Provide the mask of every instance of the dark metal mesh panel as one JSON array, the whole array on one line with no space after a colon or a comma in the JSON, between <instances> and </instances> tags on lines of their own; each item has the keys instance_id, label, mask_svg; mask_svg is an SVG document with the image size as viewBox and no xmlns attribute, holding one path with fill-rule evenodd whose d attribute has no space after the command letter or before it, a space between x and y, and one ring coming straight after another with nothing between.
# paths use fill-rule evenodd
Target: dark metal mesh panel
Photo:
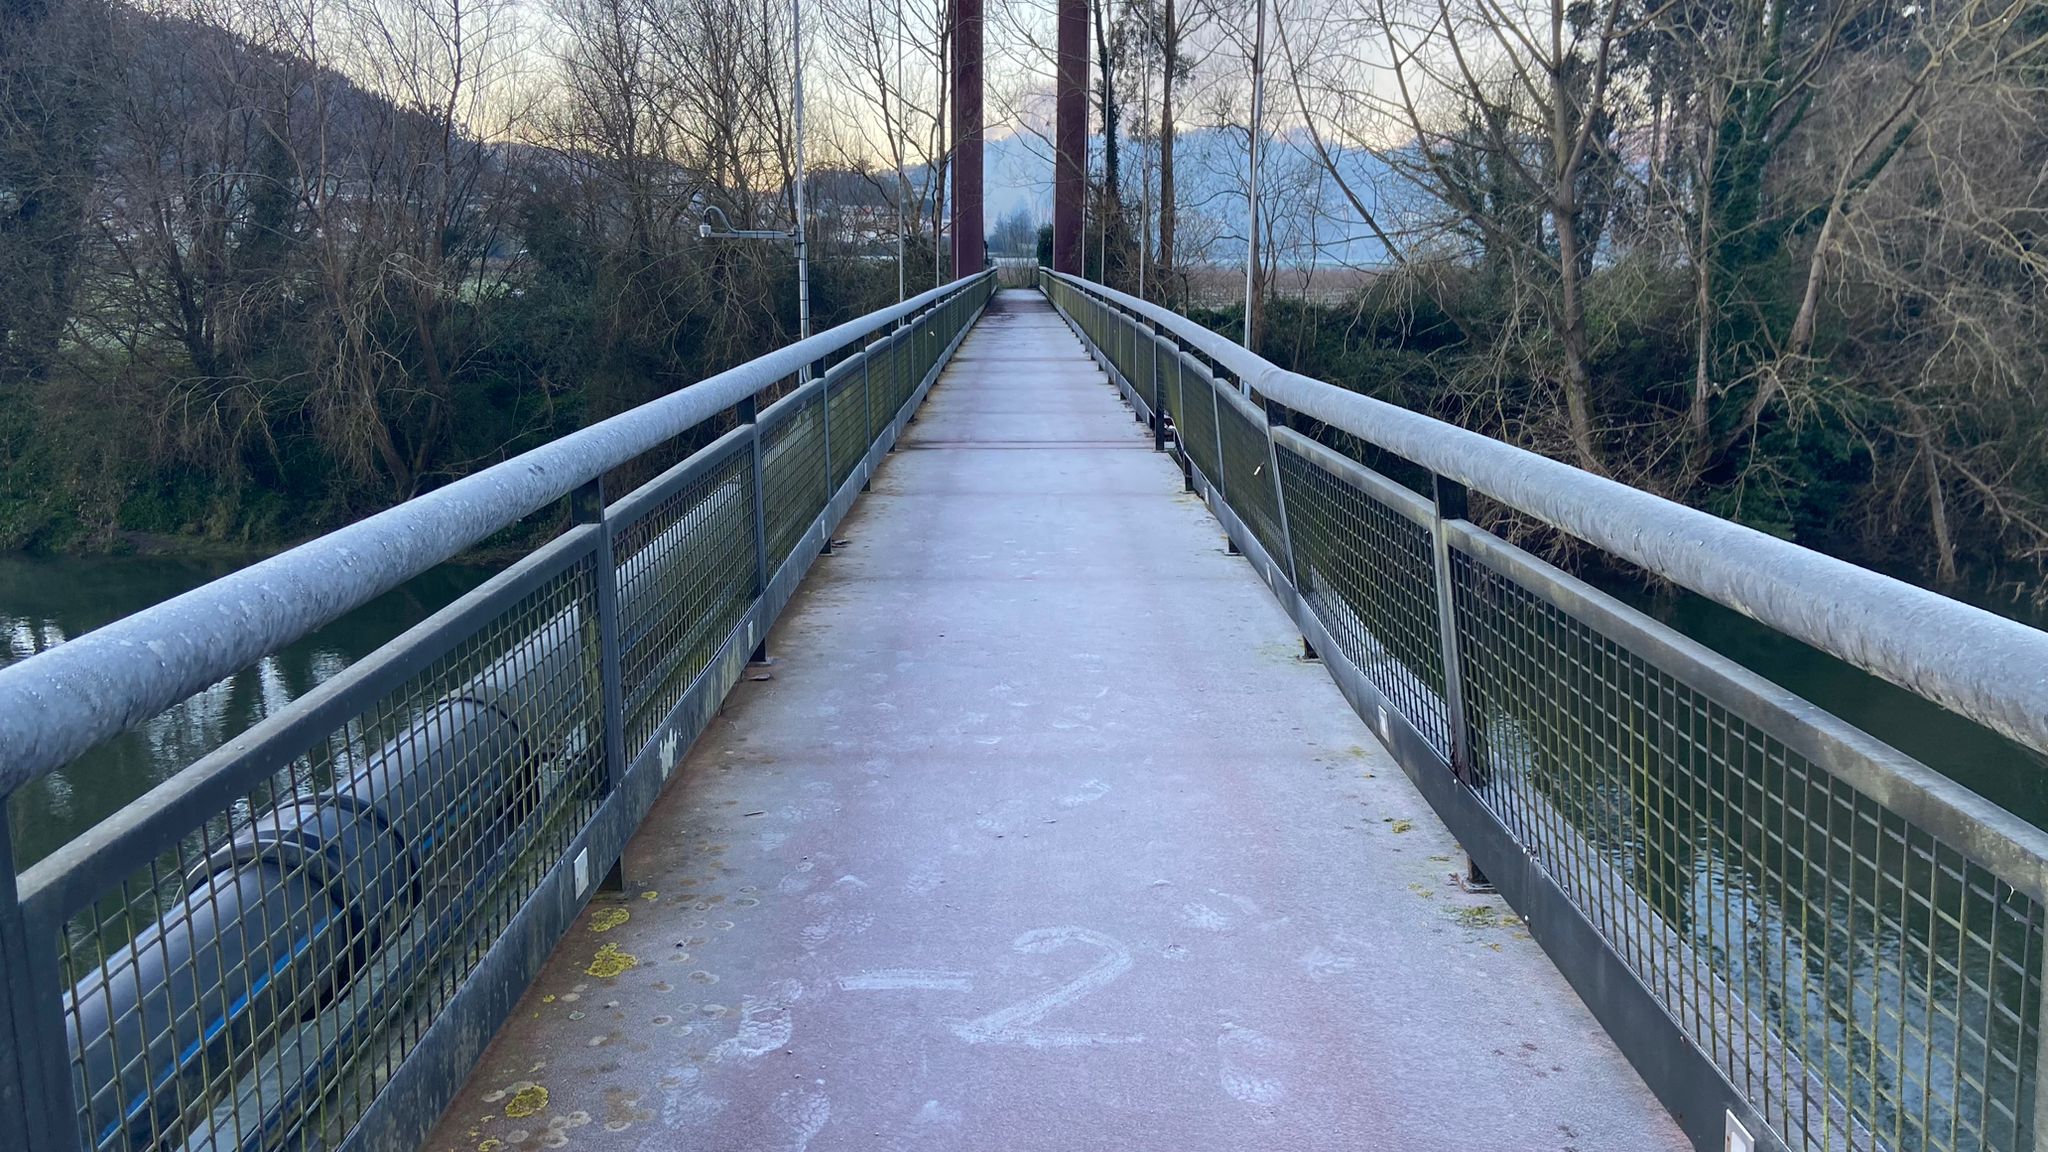
<instances>
[{"instance_id":1,"label":"dark metal mesh panel","mask_svg":"<svg viewBox=\"0 0 2048 1152\"><path fill-rule=\"evenodd\" d=\"M1453 753L1444 701L1443 659L1430 530L1335 473L1281 444L1276 445L1298 589L1345 655L1447 761Z\"/></svg>"},{"instance_id":2,"label":"dark metal mesh panel","mask_svg":"<svg viewBox=\"0 0 2048 1152\"><path fill-rule=\"evenodd\" d=\"M894 392L891 398L890 414L892 418L901 412L904 404L924 372L926 363L926 348L929 336L929 323L922 315L908 330L902 347L903 354Z\"/></svg>"},{"instance_id":3,"label":"dark metal mesh panel","mask_svg":"<svg viewBox=\"0 0 2048 1152\"><path fill-rule=\"evenodd\" d=\"M1152 337L1141 323L1125 318L1123 339L1128 366L1126 375L1137 397L1149 411L1157 402L1152 355Z\"/></svg>"},{"instance_id":4,"label":"dark metal mesh panel","mask_svg":"<svg viewBox=\"0 0 2048 1152\"><path fill-rule=\"evenodd\" d=\"M761 432L766 541L768 569L773 574L823 509L826 491L823 392L819 392L786 414L778 412L772 423L764 423Z\"/></svg>"},{"instance_id":5,"label":"dark metal mesh panel","mask_svg":"<svg viewBox=\"0 0 2048 1152\"><path fill-rule=\"evenodd\" d=\"M1524 585L1454 551L1454 591L1468 724L1481 797L1693 1039L1793 1147L1974 1151L2030 1148L2045 910L1946 844L1788 747L1726 704L1708 697Z\"/></svg>"},{"instance_id":6,"label":"dark metal mesh panel","mask_svg":"<svg viewBox=\"0 0 2048 1152\"><path fill-rule=\"evenodd\" d=\"M1247 412L1241 404L1218 393L1217 414L1220 422L1223 457L1223 487L1229 504L1273 559L1285 558L1276 481L1268 454L1268 442L1264 419Z\"/></svg>"},{"instance_id":7,"label":"dark metal mesh panel","mask_svg":"<svg viewBox=\"0 0 2048 1152\"><path fill-rule=\"evenodd\" d=\"M911 389L911 383L918 372L919 346L922 320L914 322L903 330L896 347L895 368L887 398L885 418L893 419L900 413L904 401Z\"/></svg>"},{"instance_id":8,"label":"dark metal mesh panel","mask_svg":"<svg viewBox=\"0 0 2048 1152\"><path fill-rule=\"evenodd\" d=\"M831 485L835 492L846 482L865 455L872 438L867 422L866 367L857 363L849 370L828 382L832 480Z\"/></svg>"},{"instance_id":9,"label":"dark metal mesh panel","mask_svg":"<svg viewBox=\"0 0 2048 1152\"><path fill-rule=\"evenodd\" d=\"M756 590L750 458L744 449L731 452L714 468L659 503L639 519L615 528L614 554L619 576L619 644L628 758L639 753L745 614Z\"/></svg>"},{"instance_id":10,"label":"dark metal mesh panel","mask_svg":"<svg viewBox=\"0 0 2048 1152\"><path fill-rule=\"evenodd\" d=\"M1112 309L1106 310L1103 320L1099 346L1112 374L1111 383L1117 385L1117 377L1122 377L1123 381L1119 388L1128 386L1130 378L1127 360L1124 354L1125 332L1128 324L1122 314Z\"/></svg>"},{"instance_id":11,"label":"dark metal mesh panel","mask_svg":"<svg viewBox=\"0 0 2048 1152\"><path fill-rule=\"evenodd\" d=\"M950 327L943 323L941 314L936 311L928 314L919 332L919 354L915 370L907 381L903 397L905 403L936 365L951 334Z\"/></svg>"},{"instance_id":12,"label":"dark metal mesh panel","mask_svg":"<svg viewBox=\"0 0 2048 1152\"><path fill-rule=\"evenodd\" d=\"M1182 418L1181 377L1181 362L1177 347L1162 338L1154 336L1157 355L1157 368L1162 404L1176 429L1180 427Z\"/></svg>"},{"instance_id":13,"label":"dark metal mesh panel","mask_svg":"<svg viewBox=\"0 0 2048 1152\"><path fill-rule=\"evenodd\" d=\"M890 399L894 394L900 356L898 345L893 341L875 347L871 354L867 392L868 426L877 435L887 424L892 414Z\"/></svg>"},{"instance_id":14,"label":"dark metal mesh panel","mask_svg":"<svg viewBox=\"0 0 2048 1152\"><path fill-rule=\"evenodd\" d=\"M891 396L890 417L894 417L900 413L905 402L924 372L925 347L929 325L927 319L922 315L908 327L901 346L902 354L900 358L895 389Z\"/></svg>"},{"instance_id":15,"label":"dark metal mesh panel","mask_svg":"<svg viewBox=\"0 0 2048 1152\"><path fill-rule=\"evenodd\" d=\"M59 944L79 1123L88 1147L139 1151L171 1147L296 1148L331 1146L344 1136L595 811L604 785L594 561L587 553L378 700L308 747L277 749L285 765L250 788L220 794L227 803L180 843L66 921Z\"/></svg>"},{"instance_id":16,"label":"dark metal mesh panel","mask_svg":"<svg viewBox=\"0 0 2048 1152\"><path fill-rule=\"evenodd\" d=\"M1207 373L1199 370L1184 370L1181 376L1185 417L1183 425L1183 450L1199 472L1213 482L1219 477L1217 452L1216 423L1217 400L1213 381Z\"/></svg>"}]
</instances>

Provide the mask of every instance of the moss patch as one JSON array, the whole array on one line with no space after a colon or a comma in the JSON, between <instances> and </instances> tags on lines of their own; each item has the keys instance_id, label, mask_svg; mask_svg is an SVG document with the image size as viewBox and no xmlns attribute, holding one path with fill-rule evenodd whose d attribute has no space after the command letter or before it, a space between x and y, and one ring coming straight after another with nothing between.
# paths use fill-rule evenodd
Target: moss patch
<instances>
[{"instance_id":1,"label":"moss patch","mask_svg":"<svg viewBox=\"0 0 2048 1152\"><path fill-rule=\"evenodd\" d=\"M546 1109L549 1102L549 1092L545 1087L537 1084L528 1084L517 1091L506 1104L505 1115L509 1118L521 1118L534 1115Z\"/></svg>"},{"instance_id":2,"label":"moss patch","mask_svg":"<svg viewBox=\"0 0 2048 1152\"><path fill-rule=\"evenodd\" d=\"M621 951L616 944L608 943L598 949L586 971L588 975L600 978L613 978L637 966L638 958L632 954Z\"/></svg>"}]
</instances>

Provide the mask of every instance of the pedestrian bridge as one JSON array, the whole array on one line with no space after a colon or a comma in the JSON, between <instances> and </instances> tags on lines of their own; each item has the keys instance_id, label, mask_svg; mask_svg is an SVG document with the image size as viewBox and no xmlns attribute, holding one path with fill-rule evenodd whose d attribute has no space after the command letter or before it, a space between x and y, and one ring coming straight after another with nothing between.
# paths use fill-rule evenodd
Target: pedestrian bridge
<instances>
[{"instance_id":1,"label":"pedestrian bridge","mask_svg":"<svg viewBox=\"0 0 2048 1152\"><path fill-rule=\"evenodd\" d=\"M32 1149L1412 1149L2039 1148L2048 838L1936 773L1481 528L1512 513L1709 596L2038 748L2048 746L2048 636L1268 364L1174 315L1070 276L997 292L991 274L963 280L705 381L0 672L0 795L491 533L567 502L566 528L485 585L22 874L0 869L0 1147Z\"/></svg>"}]
</instances>

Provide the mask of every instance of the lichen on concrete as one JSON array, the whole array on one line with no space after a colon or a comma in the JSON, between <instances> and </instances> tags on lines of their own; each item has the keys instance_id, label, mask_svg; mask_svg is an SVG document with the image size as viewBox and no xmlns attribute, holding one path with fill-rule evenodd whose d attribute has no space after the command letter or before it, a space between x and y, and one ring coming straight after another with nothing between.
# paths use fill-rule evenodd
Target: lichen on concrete
<instances>
[{"instance_id":1,"label":"lichen on concrete","mask_svg":"<svg viewBox=\"0 0 2048 1152\"><path fill-rule=\"evenodd\" d=\"M614 978L637 966L639 961L637 956L621 951L615 943L607 943L598 949L585 971L588 975L599 978Z\"/></svg>"},{"instance_id":2,"label":"lichen on concrete","mask_svg":"<svg viewBox=\"0 0 2048 1152\"><path fill-rule=\"evenodd\" d=\"M522 1118L535 1115L547 1108L549 1101L549 1091L545 1086L529 1083L518 1090L506 1104L504 1112L508 1118Z\"/></svg>"}]
</instances>

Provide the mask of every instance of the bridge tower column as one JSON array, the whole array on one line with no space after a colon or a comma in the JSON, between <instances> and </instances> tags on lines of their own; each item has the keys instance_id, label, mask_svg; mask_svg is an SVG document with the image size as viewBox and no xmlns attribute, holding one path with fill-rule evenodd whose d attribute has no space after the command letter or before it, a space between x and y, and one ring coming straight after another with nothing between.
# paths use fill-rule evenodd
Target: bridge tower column
<instances>
[{"instance_id":1,"label":"bridge tower column","mask_svg":"<svg viewBox=\"0 0 2048 1152\"><path fill-rule=\"evenodd\" d=\"M1055 197L1053 229L1053 270L1080 275L1084 271L1082 224L1088 144L1088 89L1090 65L1087 0L1058 0L1057 48Z\"/></svg>"},{"instance_id":2,"label":"bridge tower column","mask_svg":"<svg viewBox=\"0 0 2048 1152\"><path fill-rule=\"evenodd\" d=\"M984 101L983 0L950 0L952 33L951 86L951 134L955 143L951 163L953 196L951 214L953 270L956 278L980 272L985 265L985 232L983 204L984 168L983 149Z\"/></svg>"}]
</instances>

